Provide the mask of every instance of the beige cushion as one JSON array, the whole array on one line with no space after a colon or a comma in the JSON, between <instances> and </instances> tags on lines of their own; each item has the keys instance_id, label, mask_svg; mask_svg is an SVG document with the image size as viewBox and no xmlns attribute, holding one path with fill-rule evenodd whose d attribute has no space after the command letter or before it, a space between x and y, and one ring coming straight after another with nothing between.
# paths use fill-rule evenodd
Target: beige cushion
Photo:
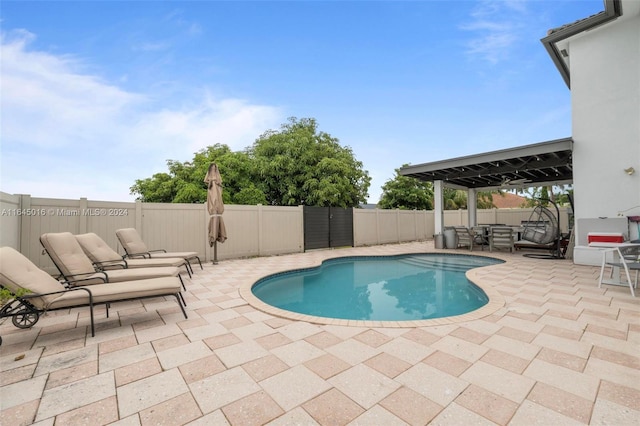
<instances>
[{"instance_id":1,"label":"beige cushion","mask_svg":"<svg viewBox=\"0 0 640 426\"><path fill-rule=\"evenodd\" d=\"M170 252L166 253L160 252L154 252L152 253L151 254L152 258L172 258L179 257L185 259L193 258L197 256L199 254L196 252Z\"/></svg>"},{"instance_id":2,"label":"beige cushion","mask_svg":"<svg viewBox=\"0 0 640 426\"><path fill-rule=\"evenodd\" d=\"M108 245L104 240L94 233L87 233L85 234L75 235L75 237L85 253L92 261L98 263L113 262L113 265L121 265L110 269L121 269L125 264L121 256ZM179 267L185 265L185 260L180 257L174 257L163 259L127 259L126 264L128 268L170 267ZM110 268L100 265L108 269Z\"/></svg>"},{"instance_id":3,"label":"beige cushion","mask_svg":"<svg viewBox=\"0 0 640 426\"><path fill-rule=\"evenodd\" d=\"M99 263L103 262L118 261L122 259L120 255L104 242L104 240L94 233L87 233L74 236L87 256L93 262Z\"/></svg>"},{"instance_id":4,"label":"beige cushion","mask_svg":"<svg viewBox=\"0 0 640 426\"><path fill-rule=\"evenodd\" d=\"M14 249L9 247L2 247L0 250L0 284L10 290L14 293L21 289L25 289L34 294L55 292L66 290L63 285L44 271L40 269L27 258L23 255ZM30 299L30 303L39 308L42 309L61 296L59 295L50 295L39 298Z\"/></svg>"},{"instance_id":5,"label":"beige cushion","mask_svg":"<svg viewBox=\"0 0 640 426\"><path fill-rule=\"evenodd\" d=\"M107 272L100 272L90 275L82 275L97 271L91 261L84 252L78 241L70 232L63 232L61 233L50 233L41 235L41 240L43 245L60 270L66 275L70 277L85 278L96 278L95 280L87 281L82 281L79 285L101 284L105 282L102 278L107 277L107 282L118 282L163 277L177 276L180 273L178 267L160 267L116 270L111 270Z\"/></svg>"},{"instance_id":6,"label":"beige cushion","mask_svg":"<svg viewBox=\"0 0 640 426\"><path fill-rule=\"evenodd\" d=\"M145 253L149 251L147 247L139 235L135 228L124 228L116 231L116 234L121 244L125 250L128 254Z\"/></svg>"},{"instance_id":7,"label":"beige cushion","mask_svg":"<svg viewBox=\"0 0 640 426\"><path fill-rule=\"evenodd\" d=\"M40 241L53 261L65 276L71 276L85 274L96 271L91 261L84 252L75 237L69 232L62 232L60 233L46 233L41 236Z\"/></svg>"},{"instance_id":8,"label":"beige cushion","mask_svg":"<svg viewBox=\"0 0 640 426\"><path fill-rule=\"evenodd\" d=\"M168 278L160 278L127 282L112 283L87 286L93 296L93 303L101 303L120 300L135 299L145 297L159 296L179 293L181 288L180 281L174 277ZM47 308L52 309L82 305L89 303L89 296L87 292L82 290L74 290L66 293L49 304Z\"/></svg>"},{"instance_id":9,"label":"beige cushion","mask_svg":"<svg viewBox=\"0 0 640 426\"><path fill-rule=\"evenodd\" d=\"M146 268L124 269L109 270L104 272L108 277L108 282L111 283L136 280L165 277L176 277L180 271L177 267L150 267Z\"/></svg>"},{"instance_id":10,"label":"beige cushion","mask_svg":"<svg viewBox=\"0 0 640 426\"><path fill-rule=\"evenodd\" d=\"M168 267L166 266L180 267L186 265L186 262L184 258L176 257L169 257L167 258L158 258L136 259L126 259L126 262L129 268L138 268L161 267Z\"/></svg>"},{"instance_id":11,"label":"beige cushion","mask_svg":"<svg viewBox=\"0 0 640 426\"><path fill-rule=\"evenodd\" d=\"M124 228L116 231L116 234L120 242L128 254L147 253L150 252L139 235L136 229L132 228ZM166 253L158 252L154 252L150 254L152 258L174 258L178 257L186 259L193 258L199 255L197 252L172 252Z\"/></svg>"},{"instance_id":12,"label":"beige cushion","mask_svg":"<svg viewBox=\"0 0 640 426\"><path fill-rule=\"evenodd\" d=\"M30 303L40 309L52 309L89 304L89 293L79 287L72 291L66 290L62 284L35 265L23 255L11 247L1 247L0 252L0 284L14 292L20 289L25 289L34 294L64 291L65 293L29 299ZM180 292L181 286L180 280L176 277L159 278L115 283L91 285L87 287L93 296L93 302L97 304L112 301L176 294Z\"/></svg>"}]
</instances>

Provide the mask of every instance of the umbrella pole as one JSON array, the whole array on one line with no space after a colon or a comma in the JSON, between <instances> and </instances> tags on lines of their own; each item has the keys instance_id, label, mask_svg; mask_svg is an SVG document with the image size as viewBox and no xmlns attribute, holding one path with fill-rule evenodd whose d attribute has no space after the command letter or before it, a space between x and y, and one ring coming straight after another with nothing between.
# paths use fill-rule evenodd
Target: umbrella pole
<instances>
[{"instance_id":1,"label":"umbrella pole","mask_svg":"<svg viewBox=\"0 0 640 426\"><path fill-rule=\"evenodd\" d=\"M217 255L217 241L215 241L214 244L214 258L212 262L212 264L218 264Z\"/></svg>"}]
</instances>

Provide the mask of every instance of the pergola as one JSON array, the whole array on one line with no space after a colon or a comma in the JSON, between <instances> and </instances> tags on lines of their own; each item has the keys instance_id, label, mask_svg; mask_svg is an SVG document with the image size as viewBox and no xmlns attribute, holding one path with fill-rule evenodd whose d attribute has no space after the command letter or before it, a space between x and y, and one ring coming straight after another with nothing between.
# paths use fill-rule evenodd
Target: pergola
<instances>
[{"instance_id":1,"label":"pergola","mask_svg":"<svg viewBox=\"0 0 640 426\"><path fill-rule=\"evenodd\" d=\"M572 155L574 141L570 138L556 140L496 151L404 167L399 174L434 183L435 233L443 233L443 212L442 191L443 187L466 190L468 194L468 202L469 226L477 225L476 203L478 191L522 188L536 186L549 186L569 184L573 183Z\"/></svg>"}]
</instances>

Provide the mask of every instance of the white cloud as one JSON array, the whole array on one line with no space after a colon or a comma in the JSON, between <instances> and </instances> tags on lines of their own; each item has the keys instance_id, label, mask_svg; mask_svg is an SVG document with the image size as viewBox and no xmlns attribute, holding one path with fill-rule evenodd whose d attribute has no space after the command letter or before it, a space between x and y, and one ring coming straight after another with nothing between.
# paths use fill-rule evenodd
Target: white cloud
<instances>
[{"instance_id":1,"label":"white cloud","mask_svg":"<svg viewBox=\"0 0 640 426\"><path fill-rule=\"evenodd\" d=\"M493 64L509 59L511 49L521 38L522 29L528 20L526 0L510 1L484 0L480 2L471 15L471 21L460 26L461 29L473 33L474 37L467 42L467 53L473 57L478 57Z\"/></svg>"},{"instance_id":2,"label":"white cloud","mask_svg":"<svg viewBox=\"0 0 640 426\"><path fill-rule=\"evenodd\" d=\"M24 30L2 35L0 49L2 60L0 99L2 114L0 118L2 147L2 192L25 193L38 197L131 200L129 189L136 179L150 177L153 173L166 170L165 159L189 161L197 150L216 143L228 144L234 151L247 147L265 130L276 127L285 119L278 107L257 105L245 100L215 98L204 88L199 99L183 100L188 107L158 106L145 94L129 92L88 72L89 66L73 56L56 55L27 49L34 36Z\"/></svg>"},{"instance_id":3,"label":"white cloud","mask_svg":"<svg viewBox=\"0 0 640 426\"><path fill-rule=\"evenodd\" d=\"M101 81L97 77L77 72L83 67L81 62L70 56L54 56L47 53L26 51L26 45L35 38L32 34L20 30L10 39L3 35L1 41L2 69L1 91L3 144L10 143L18 143L30 146L66 146L87 138L94 129L103 127L102 123L115 121L131 106L142 100L141 96L128 93Z\"/></svg>"},{"instance_id":4,"label":"white cloud","mask_svg":"<svg viewBox=\"0 0 640 426\"><path fill-rule=\"evenodd\" d=\"M282 121L279 110L270 106L256 105L237 99L214 99L207 91L203 89L203 100L197 104L180 110L165 109L147 114L136 125L131 136L135 140L144 140L155 146L159 143L164 145L164 150L168 152L173 150L176 143L181 144L180 149L188 148L189 152L194 152L209 145L217 143L223 143L228 145L234 150L241 150L251 145L256 138L266 130L273 127Z\"/></svg>"}]
</instances>

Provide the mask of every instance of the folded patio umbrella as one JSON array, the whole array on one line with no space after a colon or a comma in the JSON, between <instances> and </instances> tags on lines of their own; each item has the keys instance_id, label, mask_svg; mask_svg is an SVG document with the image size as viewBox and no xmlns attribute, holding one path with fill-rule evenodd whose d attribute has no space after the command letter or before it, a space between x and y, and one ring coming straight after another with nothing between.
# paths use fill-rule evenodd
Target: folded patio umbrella
<instances>
[{"instance_id":1,"label":"folded patio umbrella","mask_svg":"<svg viewBox=\"0 0 640 426\"><path fill-rule=\"evenodd\" d=\"M223 243L227 238L227 234L222 215L224 211L224 205L222 197L222 180L216 163L211 163L204 181L207 185L207 208L210 218L208 228L208 238L210 247L214 247L214 258L213 262L217 264L217 242Z\"/></svg>"},{"instance_id":2,"label":"folded patio umbrella","mask_svg":"<svg viewBox=\"0 0 640 426\"><path fill-rule=\"evenodd\" d=\"M224 243L227 238L226 229L223 219L221 215L215 215L210 217L208 227L208 235L210 247L213 247L216 242Z\"/></svg>"}]
</instances>

